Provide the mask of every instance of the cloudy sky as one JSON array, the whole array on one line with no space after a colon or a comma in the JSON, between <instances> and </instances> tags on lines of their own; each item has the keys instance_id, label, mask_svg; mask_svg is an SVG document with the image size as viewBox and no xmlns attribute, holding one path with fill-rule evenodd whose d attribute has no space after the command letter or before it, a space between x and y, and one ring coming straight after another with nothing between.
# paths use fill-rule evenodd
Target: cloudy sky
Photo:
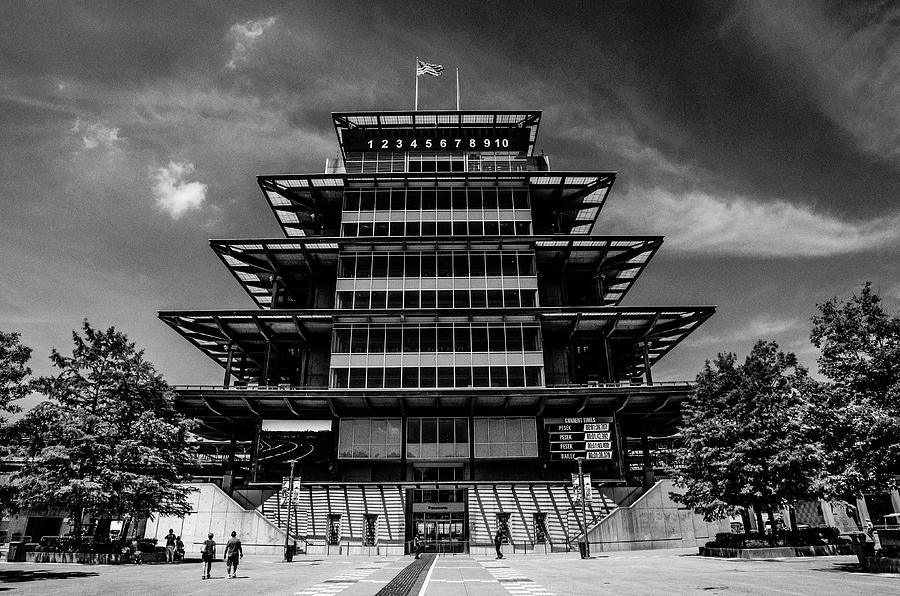
<instances>
[{"instance_id":1,"label":"cloudy sky","mask_svg":"<svg viewBox=\"0 0 900 596\"><path fill-rule=\"evenodd\" d=\"M0 328L19 331L35 350L34 369L46 373L50 347L70 348L69 333L86 317L98 326L115 325L129 334L172 383L220 383L222 371L156 318L158 309L253 307L207 245L208 238L275 237L281 233L255 182L255 175L318 172L336 149L330 111L412 108L415 56L460 70L463 109L543 109L538 145L557 169L615 170L619 174L596 233L665 234L666 242L624 303L631 305L717 304L719 313L653 369L658 379L692 379L704 360L724 350L745 354L757 338L774 339L814 369L816 354L807 337L815 304L834 296L847 297L868 279L893 310L900 304L900 36L897 4L583 2L476 2L457 2L94 3L4 2L0 11ZM421 80L420 108L453 109L455 92L453 76Z\"/></svg>"}]
</instances>

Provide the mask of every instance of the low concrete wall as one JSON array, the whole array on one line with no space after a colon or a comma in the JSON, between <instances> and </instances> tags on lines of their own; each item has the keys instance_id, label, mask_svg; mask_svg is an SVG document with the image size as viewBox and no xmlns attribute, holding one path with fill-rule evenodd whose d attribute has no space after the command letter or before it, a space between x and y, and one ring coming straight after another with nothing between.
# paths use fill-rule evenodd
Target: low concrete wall
<instances>
[{"instance_id":1,"label":"low concrete wall","mask_svg":"<svg viewBox=\"0 0 900 596\"><path fill-rule=\"evenodd\" d=\"M306 555L350 556L400 556L404 555L404 546L395 544L387 544L372 546L364 546L360 544L350 544L330 545L319 543L308 543L306 547Z\"/></svg>"},{"instance_id":2,"label":"low concrete wall","mask_svg":"<svg viewBox=\"0 0 900 596\"><path fill-rule=\"evenodd\" d=\"M745 549L727 548L715 548L699 547L700 556L713 557L751 559L764 559L792 557L834 556L839 555L853 555L854 552L850 544L843 545L802 546L796 547L750 548Z\"/></svg>"},{"instance_id":3,"label":"low concrete wall","mask_svg":"<svg viewBox=\"0 0 900 596\"><path fill-rule=\"evenodd\" d=\"M727 519L708 523L700 516L672 501L669 492L676 492L672 480L661 480L630 505L617 508L604 518L588 532L592 552L652 549L683 548L700 546L713 539L717 532L730 532L730 523Z\"/></svg>"},{"instance_id":4,"label":"low concrete wall","mask_svg":"<svg viewBox=\"0 0 900 596\"><path fill-rule=\"evenodd\" d=\"M66 563L112 565L121 564L121 554L85 553L73 552L69 553L49 552L29 552L25 554L25 561L31 563ZM142 553L142 562L149 563L165 562L166 558L165 553Z\"/></svg>"},{"instance_id":5,"label":"low concrete wall","mask_svg":"<svg viewBox=\"0 0 900 596\"><path fill-rule=\"evenodd\" d=\"M245 509L214 484L208 483L193 483L185 485L198 489L189 496L192 512L182 518L155 515L146 525L145 537L158 539L158 545L165 545L165 538L170 528L184 540L186 557L198 556L200 550L200 546L210 532L214 534L214 540L218 543L217 556L221 556L231 531L235 531L242 542L242 546L244 554L255 554L276 555L283 553L285 533L255 509L249 510Z\"/></svg>"}]
</instances>

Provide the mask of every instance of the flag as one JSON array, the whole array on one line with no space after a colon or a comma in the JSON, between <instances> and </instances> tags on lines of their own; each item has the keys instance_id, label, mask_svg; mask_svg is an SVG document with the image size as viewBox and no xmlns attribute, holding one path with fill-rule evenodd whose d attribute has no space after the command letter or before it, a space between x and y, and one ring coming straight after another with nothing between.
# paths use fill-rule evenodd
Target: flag
<instances>
[{"instance_id":1,"label":"flag","mask_svg":"<svg viewBox=\"0 0 900 596\"><path fill-rule=\"evenodd\" d=\"M428 63L421 60L417 59L417 77L425 74L436 77L440 75L444 68L442 65Z\"/></svg>"}]
</instances>

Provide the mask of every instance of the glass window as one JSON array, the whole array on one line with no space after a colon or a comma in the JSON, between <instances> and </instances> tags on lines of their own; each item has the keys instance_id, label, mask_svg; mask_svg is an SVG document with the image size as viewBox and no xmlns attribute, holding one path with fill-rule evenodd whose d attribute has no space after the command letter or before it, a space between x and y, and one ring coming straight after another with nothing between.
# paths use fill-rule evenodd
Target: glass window
<instances>
[{"instance_id":1,"label":"glass window","mask_svg":"<svg viewBox=\"0 0 900 596\"><path fill-rule=\"evenodd\" d=\"M365 388L366 378L366 369L362 368L350 368L349 371L349 388Z\"/></svg>"},{"instance_id":2,"label":"glass window","mask_svg":"<svg viewBox=\"0 0 900 596\"><path fill-rule=\"evenodd\" d=\"M506 387L507 385L506 368L501 366L490 366L491 387Z\"/></svg>"},{"instance_id":3,"label":"glass window","mask_svg":"<svg viewBox=\"0 0 900 596\"><path fill-rule=\"evenodd\" d=\"M347 388L348 384L348 369L344 368L335 368L332 373L332 387L337 388Z\"/></svg>"},{"instance_id":4,"label":"glass window","mask_svg":"<svg viewBox=\"0 0 900 596\"><path fill-rule=\"evenodd\" d=\"M486 292L483 290L477 289L471 291L471 308L482 308L487 306Z\"/></svg>"},{"instance_id":5,"label":"glass window","mask_svg":"<svg viewBox=\"0 0 900 596\"><path fill-rule=\"evenodd\" d=\"M453 277L453 255L446 253L438 253L438 277Z\"/></svg>"},{"instance_id":6,"label":"glass window","mask_svg":"<svg viewBox=\"0 0 900 596\"><path fill-rule=\"evenodd\" d=\"M436 383L436 371L435 367L421 367L419 373L420 371L420 387L425 388L431 388L435 387Z\"/></svg>"},{"instance_id":7,"label":"glass window","mask_svg":"<svg viewBox=\"0 0 900 596\"><path fill-rule=\"evenodd\" d=\"M371 276L371 267L372 261L371 256L361 255L357 255L356 260L355 277L360 278L367 278Z\"/></svg>"},{"instance_id":8,"label":"glass window","mask_svg":"<svg viewBox=\"0 0 900 596\"><path fill-rule=\"evenodd\" d=\"M482 458L510 458L537 457L536 423L534 418L529 418L508 417L508 418L474 418L475 436L475 457Z\"/></svg>"},{"instance_id":9,"label":"glass window","mask_svg":"<svg viewBox=\"0 0 900 596\"><path fill-rule=\"evenodd\" d=\"M407 277L419 277L420 273L421 253L406 254L404 258L405 264L405 273Z\"/></svg>"},{"instance_id":10,"label":"glass window","mask_svg":"<svg viewBox=\"0 0 900 596\"><path fill-rule=\"evenodd\" d=\"M455 376L453 367L438 367L437 387L450 388L454 387L454 382Z\"/></svg>"},{"instance_id":11,"label":"glass window","mask_svg":"<svg viewBox=\"0 0 900 596\"><path fill-rule=\"evenodd\" d=\"M473 387L486 387L490 386L489 372L489 368L485 366L477 366L472 368L473 374Z\"/></svg>"},{"instance_id":12,"label":"glass window","mask_svg":"<svg viewBox=\"0 0 900 596\"><path fill-rule=\"evenodd\" d=\"M419 328L415 326L403 327L403 352L420 352L419 332Z\"/></svg>"},{"instance_id":13,"label":"glass window","mask_svg":"<svg viewBox=\"0 0 900 596\"><path fill-rule=\"evenodd\" d=\"M387 255L376 255L372 257L372 278L381 278L387 276L388 264L388 259Z\"/></svg>"},{"instance_id":14,"label":"glass window","mask_svg":"<svg viewBox=\"0 0 900 596\"><path fill-rule=\"evenodd\" d=\"M382 388L384 385L384 371L380 368L366 368L367 373L366 388Z\"/></svg>"},{"instance_id":15,"label":"glass window","mask_svg":"<svg viewBox=\"0 0 900 596\"><path fill-rule=\"evenodd\" d=\"M472 385L471 369L467 367L456 367L454 372L455 378L455 387L471 387Z\"/></svg>"},{"instance_id":16,"label":"glass window","mask_svg":"<svg viewBox=\"0 0 900 596\"><path fill-rule=\"evenodd\" d=\"M373 458L382 459L386 457L399 457L400 449L400 419L385 419L381 418L361 419L344 418L340 420L338 457L343 458Z\"/></svg>"}]
</instances>

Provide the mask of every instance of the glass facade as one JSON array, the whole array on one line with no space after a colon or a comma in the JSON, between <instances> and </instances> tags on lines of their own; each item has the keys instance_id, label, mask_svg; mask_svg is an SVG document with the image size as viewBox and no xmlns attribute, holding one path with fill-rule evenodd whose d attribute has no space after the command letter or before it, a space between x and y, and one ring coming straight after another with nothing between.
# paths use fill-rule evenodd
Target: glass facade
<instances>
[{"instance_id":1,"label":"glass facade","mask_svg":"<svg viewBox=\"0 0 900 596\"><path fill-rule=\"evenodd\" d=\"M503 458L538 457L536 425L535 419L524 417L520 418L509 417L505 418L474 418L474 457L479 458Z\"/></svg>"},{"instance_id":2,"label":"glass facade","mask_svg":"<svg viewBox=\"0 0 900 596\"><path fill-rule=\"evenodd\" d=\"M349 173L406 172L522 171L527 169L527 158L522 152L506 151L445 151L375 152L348 152L344 164L345 170Z\"/></svg>"},{"instance_id":3,"label":"glass facade","mask_svg":"<svg viewBox=\"0 0 900 596\"><path fill-rule=\"evenodd\" d=\"M401 418L342 418L340 421L339 434L338 457L344 459L396 459L401 457Z\"/></svg>"}]
</instances>

